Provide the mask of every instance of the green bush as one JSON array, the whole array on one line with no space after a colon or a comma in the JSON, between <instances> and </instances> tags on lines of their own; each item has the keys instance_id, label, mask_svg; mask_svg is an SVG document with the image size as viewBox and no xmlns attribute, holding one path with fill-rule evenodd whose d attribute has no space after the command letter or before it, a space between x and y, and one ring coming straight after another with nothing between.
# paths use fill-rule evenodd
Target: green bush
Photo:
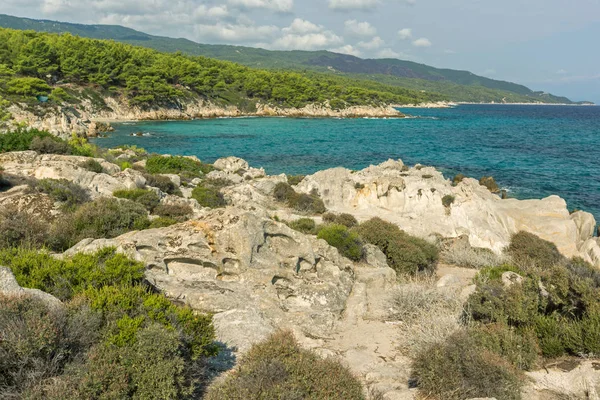
<instances>
[{"instance_id":1,"label":"green bush","mask_svg":"<svg viewBox=\"0 0 600 400\"><path fill-rule=\"evenodd\" d=\"M464 174L458 173L460 174L455 175L453 178L452 182L453 186L455 186L462 182L466 177Z\"/></svg>"},{"instance_id":2,"label":"green bush","mask_svg":"<svg viewBox=\"0 0 600 400\"><path fill-rule=\"evenodd\" d=\"M280 182L275 187L273 193L276 200L285 203L290 207L299 211L320 214L324 213L326 210L324 203L317 195L313 194L309 195L304 193L300 194L294 191L294 190L288 183Z\"/></svg>"},{"instance_id":3,"label":"green bush","mask_svg":"<svg viewBox=\"0 0 600 400\"><path fill-rule=\"evenodd\" d=\"M152 220L151 221L149 227L148 225L148 229L152 229L168 227L175 224L176 224L182 221L167 217L160 217Z\"/></svg>"},{"instance_id":4,"label":"green bush","mask_svg":"<svg viewBox=\"0 0 600 400\"><path fill-rule=\"evenodd\" d=\"M104 170L101 164L97 161L93 159L88 159L80 165L83 168L89 171L97 173L102 173L105 171Z\"/></svg>"},{"instance_id":5,"label":"green bush","mask_svg":"<svg viewBox=\"0 0 600 400\"><path fill-rule=\"evenodd\" d=\"M156 187L165 193L173 195L182 196L182 194L180 190L171 179L165 176L148 174L144 174L144 178L146 179L146 186Z\"/></svg>"},{"instance_id":6,"label":"green bush","mask_svg":"<svg viewBox=\"0 0 600 400\"><path fill-rule=\"evenodd\" d=\"M442 203L444 207L448 208L453 204L455 200L455 196L451 195L446 195L442 197Z\"/></svg>"},{"instance_id":7,"label":"green bush","mask_svg":"<svg viewBox=\"0 0 600 400\"><path fill-rule=\"evenodd\" d=\"M0 296L0 357L0 386L9 388L14 397L62 399L119 398L179 399L198 391L202 383L199 379L202 365L202 358L216 354L213 326L209 315L195 314L191 309L176 305L144 282L144 266L111 249L104 249L94 254L78 254L69 258L57 259L45 252L12 249L0 251L0 263L11 269L20 285L44 290L63 300L66 310L52 315L46 308L23 297L6 300Z\"/></svg>"},{"instance_id":8,"label":"green bush","mask_svg":"<svg viewBox=\"0 0 600 400\"><path fill-rule=\"evenodd\" d=\"M327 223L334 223L338 224L343 225L349 228L352 228L358 225L358 222L354 216L350 214L344 213L338 215L330 212L323 214L323 221Z\"/></svg>"},{"instance_id":9,"label":"green bush","mask_svg":"<svg viewBox=\"0 0 600 400\"><path fill-rule=\"evenodd\" d=\"M286 223L289 227L297 231L307 234L316 234L316 224L314 220L310 218L302 218Z\"/></svg>"},{"instance_id":10,"label":"green bush","mask_svg":"<svg viewBox=\"0 0 600 400\"><path fill-rule=\"evenodd\" d=\"M356 230L363 241L377 246L386 256L389 266L401 274L415 274L419 272L431 273L435 270L439 256L439 251L436 246L422 239L410 235L401 230L395 225L378 218L374 218L359 225Z\"/></svg>"},{"instance_id":11,"label":"green bush","mask_svg":"<svg viewBox=\"0 0 600 400\"><path fill-rule=\"evenodd\" d=\"M163 156L155 155L148 158L146 162L146 169L149 174L180 174L186 177L199 177L210 172L214 169L212 165L203 163L183 156Z\"/></svg>"},{"instance_id":12,"label":"green bush","mask_svg":"<svg viewBox=\"0 0 600 400\"><path fill-rule=\"evenodd\" d=\"M146 209L141 205L131 201L112 198L99 198L92 202L86 203L73 212L62 217L52 226L49 241L50 248L61 251L69 248L84 238L113 238L132 230L139 230L148 228L150 223Z\"/></svg>"},{"instance_id":13,"label":"green bush","mask_svg":"<svg viewBox=\"0 0 600 400\"><path fill-rule=\"evenodd\" d=\"M520 389L523 383L523 379L517 370L500 356L480 346L475 339L464 332L459 332L449 337L445 342L435 345L419 354L412 365L413 375L420 391L426 396L448 400L461 400L477 397L484 398L488 397L492 398L521 400Z\"/></svg>"},{"instance_id":14,"label":"green bush","mask_svg":"<svg viewBox=\"0 0 600 400\"><path fill-rule=\"evenodd\" d=\"M90 288L99 288L112 285L129 285L139 282L143 279L145 267L140 263L132 260L121 254L116 253L114 248L106 248L92 254L83 253L61 260L53 257L47 252L15 248L8 250L0 251L0 264L8 266L12 271L19 284L24 287L39 289L55 296L62 300L70 300L75 294L80 293Z\"/></svg>"},{"instance_id":15,"label":"green bush","mask_svg":"<svg viewBox=\"0 0 600 400\"><path fill-rule=\"evenodd\" d=\"M540 350L538 346L536 334L533 329L529 329L519 330L500 323L483 325L477 325L469 330L469 335L474 338L477 344L482 347L501 356L507 360L518 369L528 371L535 368Z\"/></svg>"},{"instance_id":16,"label":"green bush","mask_svg":"<svg viewBox=\"0 0 600 400\"><path fill-rule=\"evenodd\" d=\"M319 239L324 239L330 245L337 248L339 250L340 254L352 260L357 261L361 259L363 255L363 246L357 234L346 227L338 224L330 224L322 227L319 230L317 235Z\"/></svg>"},{"instance_id":17,"label":"green bush","mask_svg":"<svg viewBox=\"0 0 600 400\"><path fill-rule=\"evenodd\" d=\"M64 208L68 209L72 209L91 200L89 194L84 188L75 183L64 179L59 180L51 179L42 179L35 181L31 181L29 185L30 190L40 193L45 193L54 201L63 203Z\"/></svg>"},{"instance_id":18,"label":"green bush","mask_svg":"<svg viewBox=\"0 0 600 400\"><path fill-rule=\"evenodd\" d=\"M67 142L65 142L57 138L47 137L42 137L37 136L32 139L29 149L41 154L72 154L72 149Z\"/></svg>"},{"instance_id":19,"label":"green bush","mask_svg":"<svg viewBox=\"0 0 600 400\"><path fill-rule=\"evenodd\" d=\"M226 206L226 202L224 196L219 190L220 189L210 186L204 186L200 184L193 189L192 194L192 198L198 201L199 204L204 207L217 208Z\"/></svg>"},{"instance_id":20,"label":"green bush","mask_svg":"<svg viewBox=\"0 0 600 400\"><path fill-rule=\"evenodd\" d=\"M543 268L555 265L564 259L555 245L548 241L544 240L533 234L521 231L511 236L511 241L506 250L516 264L525 267L538 267Z\"/></svg>"},{"instance_id":21,"label":"green bush","mask_svg":"<svg viewBox=\"0 0 600 400\"><path fill-rule=\"evenodd\" d=\"M135 202L144 206L147 210L152 212L160 203L160 199L158 195L153 190L137 189L131 189L129 190L118 190L113 192L113 196L118 198L127 199Z\"/></svg>"},{"instance_id":22,"label":"green bush","mask_svg":"<svg viewBox=\"0 0 600 400\"><path fill-rule=\"evenodd\" d=\"M222 381L211 387L204 399L209 400L236 399L296 399L319 400L323 399L334 400L363 400L364 396L360 381L352 375L350 371L339 362L331 359L322 359L313 352L302 349L289 332L280 332L273 335L263 342L254 345L240 362L238 367Z\"/></svg>"},{"instance_id":23,"label":"green bush","mask_svg":"<svg viewBox=\"0 0 600 400\"><path fill-rule=\"evenodd\" d=\"M187 219L193 212L192 208L186 204L161 204L154 209L154 214L164 217L172 219L178 221L183 221Z\"/></svg>"},{"instance_id":24,"label":"green bush","mask_svg":"<svg viewBox=\"0 0 600 400\"><path fill-rule=\"evenodd\" d=\"M13 207L3 207L0 211L0 248L22 247L31 248L41 248L48 238L49 225L40 218L24 211L20 211Z\"/></svg>"},{"instance_id":25,"label":"green bush","mask_svg":"<svg viewBox=\"0 0 600 400\"><path fill-rule=\"evenodd\" d=\"M30 129L18 128L18 129L1 134L0 135L0 153L16 151L25 151L30 149L32 142L35 138L52 140L53 141L65 143L65 142L46 131L42 131L34 129Z\"/></svg>"},{"instance_id":26,"label":"green bush","mask_svg":"<svg viewBox=\"0 0 600 400\"><path fill-rule=\"evenodd\" d=\"M18 77L10 80L7 84L7 89L8 93L19 95L26 96L34 97L40 95L47 95L51 90L50 86L43 80L38 78L28 77Z\"/></svg>"}]
</instances>

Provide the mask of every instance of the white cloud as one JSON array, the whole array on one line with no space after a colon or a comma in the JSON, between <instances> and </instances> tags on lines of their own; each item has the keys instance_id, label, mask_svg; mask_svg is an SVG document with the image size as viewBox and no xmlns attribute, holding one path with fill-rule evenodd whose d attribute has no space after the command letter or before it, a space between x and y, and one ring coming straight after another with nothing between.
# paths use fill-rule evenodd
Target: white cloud
<instances>
[{"instance_id":1,"label":"white cloud","mask_svg":"<svg viewBox=\"0 0 600 400\"><path fill-rule=\"evenodd\" d=\"M304 50L325 49L340 46L344 43L344 39L333 32L311 22L297 18L292 23L290 26L282 29L283 36L275 40L269 47L280 49L293 49Z\"/></svg>"},{"instance_id":2,"label":"white cloud","mask_svg":"<svg viewBox=\"0 0 600 400\"><path fill-rule=\"evenodd\" d=\"M360 47L365 49L372 50L377 49L385 45L385 41L378 36L377 36L368 41L369 42L362 41L357 44Z\"/></svg>"},{"instance_id":3,"label":"white cloud","mask_svg":"<svg viewBox=\"0 0 600 400\"><path fill-rule=\"evenodd\" d=\"M412 38L412 29L408 28L404 28L398 31L398 35L400 39L405 40Z\"/></svg>"},{"instance_id":4,"label":"white cloud","mask_svg":"<svg viewBox=\"0 0 600 400\"><path fill-rule=\"evenodd\" d=\"M213 25L207 24L198 24L194 26L194 30L195 36L204 40L216 40L220 42L247 43L264 40L272 40L279 32L279 28L271 25L260 25L262 26L251 25L229 24L218 23Z\"/></svg>"},{"instance_id":5,"label":"white cloud","mask_svg":"<svg viewBox=\"0 0 600 400\"><path fill-rule=\"evenodd\" d=\"M339 48L331 49L331 51L339 53L346 54L358 57L360 57L362 53L361 52L360 50L351 45L345 45Z\"/></svg>"},{"instance_id":6,"label":"white cloud","mask_svg":"<svg viewBox=\"0 0 600 400\"><path fill-rule=\"evenodd\" d=\"M329 8L336 10L356 10L374 8L380 4L380 0L329 0Z\"/></svg>"},{"instance_id":7,"label":"white cloud","mask_svg":"<svg viewBox=\"0 0 600 400\"><path fill-rule=\"evenodd\" d=\"M416 4L416 0L405 0L408 5L413 6Z\"/></svg>"},{"instance_id":8,"label":"white cloud","mask_svg":"<svg viewBox=\"0 0 600 400\"><path fill-rule=\"evenodd\" d=\"M376 28L372 26L369 22L359 22L354 19L345 21L345 30L349 35L359 37L370 37L375 36L377 32Z\"/></svg>"},{"instance_id":9,"label":"white cloud","mask_svg":"<svg viewBox=\"0 0 600 400\"><path fill-rule=\"evenodd\" d=\"M457 54L457 52L453 50L449 49L445 49L447 50L444 50L444 54Z\"/></svg>"},{"instance_id":10,"label":"white cloud","mask_svg":"<svg viewBox=\"0 0 600 400\"><path fill-rule=\"evenodd\" d=\"M481 75L487 76L486 75L490 76L488 75L494 75L498 72L494 69L486 69Z\"/></svg>"},{"instance_id":11,"label":"white cloud","mask_svg":"<svg viewBox=\"0 0 600 400\"><path fill-rule=\"evenodd\" d=\"M402 55L401 54L395 51L390 48L385 48L378 52L377 55L380 58L398 58Z\"/></svg>"},{"instance_id":12,"label":"white cloud","mask_svg":"<svg viewBox=\"0 0 600 400\"><path fill-rule=\"evenodd\" d=\"M293 0L228 0L228 3L234 6L244 7L242 8L269 9L278 12L291 12L293 8Z\"/></svg>"},{"instance_id":13,"label":"white cloud","mask_svg":"<svg viewBox=\"0 0 600 400\"><path fill-rule=\"evenodd\" d=\"M429 39L425 38L419 38L412 42L413 46L418 47L431 47L432 45L431 41Z\"/></svg>"},{"instance_id":14,"label":"white cloud","mask_svg":"<svg viewBox=\"0 0 600 400\"><path fill-rule=\"evenodd\" d=\"M564 69L560 69L556 71L556 74L560 75L564 75L568 73L568 71Z\"/></svg>"},{"instance_id":15,"label":"white cloud","mask_svg":"<svg viewBox=\"0 0 600 400\"><path fill-rule=\"evenodd\" d=\"M319 32L323 31L323 27L315 24L311 22L300 18L296 18L289 27L284 28L281 30L285 33L296 34L303 34Z\"/></svg>"},{"instance_id":16,"label":"white cloud","mask_svg":"<svg viewBox=\"0 0 600 400\"><path fill-rule=\"evenodd\" d=\"M302 35L290 34L285 35L273 42L272 47L279 49L313 50L318 49L324 49L329 48L343 44L343 39L330 31L326 31L321 33L311 33Z\"/></svg>"}]
</instances>

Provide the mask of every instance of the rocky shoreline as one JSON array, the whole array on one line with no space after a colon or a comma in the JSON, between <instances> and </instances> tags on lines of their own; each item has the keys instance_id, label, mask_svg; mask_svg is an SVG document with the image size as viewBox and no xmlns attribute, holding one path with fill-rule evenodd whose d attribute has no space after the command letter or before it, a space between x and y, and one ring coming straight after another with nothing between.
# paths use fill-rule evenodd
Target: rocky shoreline
<instances>
[{"instance_id":1,"label":"rocky shoreline","mask_svg":"<svg viewBox=\"0 0 600 400\"><path fill-rule=\"evenodd\" d=\"M57 136L64 138L70 137L72 133L87 137L94 137L105 130L97 128L101 124L109 124L113 122L171 120L184 120L212 118L254 116L259 117L273 116L282 117L330 118L404 118L403 114L391 106L353 106L342 109L333 109L327 102L323 104L310 104L300 108L285 108L256 103L256 111L250 112L243 111L235 106L220 106L203 100L188 102L177 106L146 109L135 106L130 106L119 100L111 97L103 98L105 106L100 109L89 101L84 101L76 106L61 106L53 110L47 110L43 113L35 112L23 105L10 105L9 110L13 118L11 122L13 125L24 124L31 128L45 130Z\"/></svg>"},{"instance_id":2,"label":"rocky shoreline","mask_svg":"<svg viewBox=\"0 0 600 400\"><path fill-rule=\"evenodd\" d=\"M180 195L167 194L152 185L138 169L122 168L98 157L101 172L93 172L82 165L90 158L25 151L0 154L3 173L30 179L66 180L84 188L93 199L111 198L117 190L151 190L158 194L162 205L183 205L194 211L189 220L166 227L129 232L113 238L83 239L60 257L111 247L146 265L145 279L165 295L196 310L212 314L217 337L229 351L240 355L279 329L290 329L302 344L321 355L341 359L364 384L367 389L388 399L419 399L417 390L409 384L411 371L411 340L420 341L441 329L446 331L437 340L460 330L461 304L477 289L473 279L478 271L456 264L439 264L436 275L427 281L400 282L379 247L365 244L363 259L353 262L321 238L291 228L290 221L311 219L320 224L326 217L297 211L274 198L274 188L289 181L285 175L270 176L235 156L216 160L214 170L184 184L179 175L165 175L180 191ZM570 214L563 199L555 195L541 200L503 199L470 177L454 184L434 168L420 165L408 166L396 159L356 171L340 168L324 170L303 178L292 187L296 193L320 197L328 212L350 214L361 223L376 216L430 242L467 253L477 249L488 257L500 257L516 232L527 231L553 243L565 257L578 256L600 268L600 239L594 236L596 222L591 214L580 211ZM548 367L544 374L533 371L527 374L533 381L524 388L524 398L545 400L544 391L559 382L561 391L578 398L584 387L600 383L600 376L590 362L581 362L575 372ZM30 192L25 184L0 193L0 207L15 207L45 218L57 218L61 209L44 194ZM423 292L427 299L443 297L448 304L438 313L424 311L413 325L393 319L393 297ZM223 208L202 207L193 196L193 188L205 181L225 182L221 191L228 205ZM226 370L224 361L216 358L207 365L216 375ZM570 384L572 373L585 372L586 385ZM135 157L133 150L120 150L120 158ZM146 161L137 161L134 166L143 169Z\"/></svg>"}]
</instances>

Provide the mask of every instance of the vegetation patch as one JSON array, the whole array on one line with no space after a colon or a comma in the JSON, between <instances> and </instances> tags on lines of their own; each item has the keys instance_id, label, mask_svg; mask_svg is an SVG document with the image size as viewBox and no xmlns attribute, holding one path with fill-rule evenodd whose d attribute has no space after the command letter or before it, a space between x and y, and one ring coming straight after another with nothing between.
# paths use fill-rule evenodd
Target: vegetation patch
<instances>
[{"instance_id":1,"label":"vegetation patch","mask_svg":"<svg viewBox=\"0 0 600 400\"><path fill-rule=\"evenodd\" d=\"M395 225L378 218L374 218L359 225L356 230L363 241L377 246L386 255L389 266L395 270L398 274L434 273L439 256L439 251L436 246L422 239L410 235L401 230Z\"/></svg>"},{"instance_id":2,"label":"vegetation patch","mask_svg":"<svg viewBox=\"0 0 600 400\"><path fill-rule=\"evenodd\" d=\"M223 195L220 191L218 187L212 186L211 187L210 183L202 182L193 189L192 194L192 198L198 201L199 204L204 207L215 208L225 207L227 203Z\"/></svg>"},{"instance_id":3,"label":"vegetation patch","mask_svg":"<svg viewBox=\"0 0 600 400\"><path fill-rule=\"evenodd\" d=\"M327 223L333 223L343 225L349 228L352 228L358 225L358 222L354 216L350 214L344 213L340 214L336 214L328 212L328 213L323 214L323 221Z\"/></svg>"},{"instance_id":4,"label":"vegetation patch","mask_svg":"<svg viewBox=\"0 0 600 400\"><path fill-rule=\"evenodd\" d=\"M301 232L305 234L317 234L317 228L316 224L314 220L310 218L302 218L292 221L286 223L289 227L297 231Z\"/></svg>"},{"instance_id":5,"label":"vegetation patch","mask_svg":"<svg viewBox=\"0 0 600 400\"><path fill-rule=\"evenodd\" d=\"M359 261L363 256L363 245L357 233L348 229L346 226L337 224L327 224L320 228L317 235L319 239L324 239L330 245L337 248L339 250L340 254L354 261Z\"/></svg>"},{"instance_id":6,"label":"vegetation patch","mask_svg":"<svg viewBox=\"0 0 600 400\"><path fill-rule=\"evenodd\" d=\"M323 214L326 210L324 203L316 194L299 194L293 189L289 183L281 182L275 186L273 193L276 200L285 203L290 207L298 211L316 214Z\"/></svg>"},{"instance_id":7,"label":"vegetation patch","mask_svg":"<svg viewBox=\"0 0 600 400\"><path fill-rule=\"evenodd\" d=\"M97 173L102 173L105 171L104 170L101 164L96 160L92 159L88 159L80 165L83 168L89 171Z\"/></svg>"},{"instance_id":8,"label":"vegetation patch","mask_svg":"<svg viewBox=\"0 0 600 400\"><path fill-rule=\"evenodd\" d=\"M451 195L446 195L442 197L442 203L444 207L448 208L452 207L451 206L455 201L455 196Z\"/></svg>"},{"instance_id":9,"label":"vegetation patch","mask_svg":"<svg viewBox=\"0 0 600 400\"><path fill-rule=\"evenodd\" d=\"M159 189L164 193L178 196L182 196L181 190L179 188L170 178L166 176L149 174L145 174L143 175L146 180L146 185L148 186L155 187Z\"/></svg>"},{"instance_id":10,"label":"vegetation patch","mask_svg":"<svg viewBox=\"0 0 600 400\"><path fill-rule=\"evenodd\" d=\"M35 192L48 194L52 200L62 203L64 209L72 209L89 201L90 199L89 193L83 188L77 184L65 179L58 180L52 179L43 179L39 180L34 180L29 183L30 190Z\"/></svg>"},{"instance_id":11,"label":"vegetation patch","mask_svg":"<svg viewBox=\"0 0 600 400\"><path fill-rule=\"evenodd\" d=\"M146 162L146 171L151 174L177 174L191 178L199 177L210 172L214 169L212 165L203 163L193 159L181 156L165 156L155 155L148 158Z\"/></svg>"},{"instance_id":12,"label":"vegetation patch","mask_svg":"<svg viewBox=\"0 0 600 400\"><path fill-rule=\"evenodd\" d=\"M296 399L319 400L323 399L336 400L363 400L364 396L360 382L349 370L336 360L329 359L322 359L311 351L302 349L296 341L290 332L278 332L273 335L263 342L254 345L242 359L234 372L227 376L225 380L210 388L205 398L209 400L234 399Z\"/></svg>"},{"instance_id":13,"label":"vegetation patch","mask_svg":"<svg viewBox=\"0 0 600 400\"><path fill-rule=\"evenodd\" d=\"M65 306L64 311L51 308L41 301L26 297L0 297L0 331L4 334L0 346L0 380L4 393L16 398L73 399L111 398L178 399L194 398L202 389L202 382L198 380L203 358L216 354L211 316L193 313L191 309L173 304L163 295L157 293L143 281L144 266L110 249L104 249L92 254L78 254L70 258L58 260L47 253L21 249L0 251L0 262L12 270L20 285L43 290L61 299Z\"/></svg>"},{"instance_id":14,"label":"vegetation patch","mask_svg":"<svg viewBox=\"0 0 600 400\"><path fill-rule=\"evenodd\" d=\"M154 209L154 214L158 215L161 217L169 218L178 221L183 221L187 219L193 212L192 208L186 204L161 204Z\"/></svg>"},{"instance_id":15,"label":"vegetation patch","mask_svg":"<svg viewBox=\"0 0 600 400\"><path fill-rule=\"evenodd\" d=\"M148 211L152 212L160 203L160 199L158 195L155 191L151 190L139 189L122 190L118 190L112 193L114 197L131 200L145 207Z\"/></svg>"}]
</instances>

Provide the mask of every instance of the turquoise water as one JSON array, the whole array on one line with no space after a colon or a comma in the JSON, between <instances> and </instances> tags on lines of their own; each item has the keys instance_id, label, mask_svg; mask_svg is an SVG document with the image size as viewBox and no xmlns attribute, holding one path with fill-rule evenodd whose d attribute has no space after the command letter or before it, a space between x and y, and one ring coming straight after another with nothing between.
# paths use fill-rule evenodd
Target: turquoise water
<instances>
[{"instance_id":1,"label":"turquoise water","mask_svg":"<svg viewBox=\"0 0 600 400\"><path fill-rule=\"evenodd\" d=\"M403 111L419 118L405 119L319 119L249 118L115 124L115 130L109 137L95 140L99 146L110 147L125 144L135 144L153 152L167 154L195 155L204 161L211 162L220 157L234 155L246 159L252 166L265 168L268 173L308 174L321 169L339 166L358 169L393 158L400 158L407 164L419 163L438 167L449 177L458 172L478 178L484 175L493 175L501 186L509 190L511 195L520 198L541 198L555 193L566 199L570 208L577 208L592 212L600 222L600 107L484 105L462 105L453 109L408 109ZM129 134L143 131L148 136L136 137Z\"/></svg>"}]
</instances>

